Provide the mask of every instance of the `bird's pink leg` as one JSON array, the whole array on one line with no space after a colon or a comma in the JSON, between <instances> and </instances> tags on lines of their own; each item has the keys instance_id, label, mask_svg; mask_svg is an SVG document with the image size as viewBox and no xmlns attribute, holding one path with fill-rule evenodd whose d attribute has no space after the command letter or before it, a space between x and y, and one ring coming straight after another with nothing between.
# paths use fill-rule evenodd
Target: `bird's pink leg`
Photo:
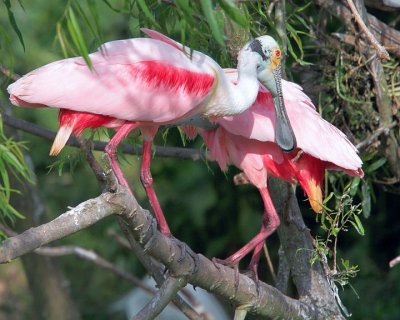
<instances>
[{"instance_id":1,"label":"bird's pink leg","mask_svg":"<svg viewBox=\"0 0 400 320\"><path fill-rule=\"evenodd\" d=\"M129 132L139 125L134 122L126 122L120 127L116 131L116 133L105 147L105 151L108 156L110 160L111 167L117 178L119 184L126 187L130 190L128 182L127 182L119 165L117 155L117 147L120 143L129 133Z\"/></svg>"},{"instance_id":2,"label":"bird's pink leg","mask_svg":"<svg viewBox=\"0 0 400 320\"><path fill-rule=\"evenodd\" d=\"M252 239L248 243L235 253L224 260L215 259L216 262L226 265L233 266L237 266L241 259L245 256L251 251L255 250L252 261L250 265L258 264L257 255L259 260L259 258L263 244L266 238L276 230L280 224L280 220L268 191L267 187L261 188L259 190L264 203L265 210L262 219L262 225L261 229L257 235Z\"/></svg>"},{"instance_id":3,"label":"bird's pink leg","mask_svg":"<svg viewBox=\"0 0 400 320\"><path fill-rule=\"evenodd\" d=\"M144 187L150 203L152 207L160 229L161 233L165 235L170 236L171 234L170 230L162 210L155 192L153 186L153 179L151 173L150 168L152 149L152 143L155 131L153 137L150 137L149 134L145 135L143 143L142 160L140 171L140 175L141 181Z\"/></svg>"}]
</instances>

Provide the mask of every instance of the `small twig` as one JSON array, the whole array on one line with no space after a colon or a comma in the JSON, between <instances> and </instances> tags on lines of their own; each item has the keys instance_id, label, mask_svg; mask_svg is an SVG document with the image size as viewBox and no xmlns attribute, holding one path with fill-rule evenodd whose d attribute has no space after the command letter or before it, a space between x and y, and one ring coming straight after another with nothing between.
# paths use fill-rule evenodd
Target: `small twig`
<instances>
[{"instance_id":1,"label":"small twig","mask_svg":"<svg viewBox=\"0 0 400 320\"><path fill-rule=\"evenodd\" d=\"M389 266L392 268L396 265L400 263L400 256L397 256L397 257L393 259L389 262Z\"/></svg>"},{"instance_id":2,"label":"small twig","mask_svg":"<svg viewBox=\"0 0 400 320\"><path fill-rule=\"evenodd\" d=\"M94 251L85 249L81 247L75 246L60 246L58 247L42 247L35 250L35 253L42 255L55 257L69 255L75 255L81 258L92 262L96 265L115 274L120 277L136 286L153 295L156 291L143 283L140 279L133 275L119 268L115 265L109 261L99 255Z\"/></svg>"},{"instance_id":3,"label":"small twig","mask_svg":"<svg viewBox=\"0 0 400 320\"><path fill-rule=\"evenodd\" d=\"M397 125L397 121L393 121L389 126L385 127L381 127L379 128L372 134L364 140L356 145L356 147L359 151L365 148L371 144L382 134L388 134L389 130L393 128Z\"/></svg>"},{"instance_id":4,"label":"small twig","mask_svg":"<svg viewBox=\"0 0 400 320\"><path fill-rule=\"evenodd\" d=\"M170 276L164 282L160 288L154 296L143 308L137 315L132 318L132 320L140 320L155 319L162 311L179 291L181 289L186 286L187 280L182 277L178 277L178 278Z\"/></svg>"},{"instance_id":5,"label":"small twig","mask_svg":"<svg viewBox=\"0 0 400 320\"><path fill-rule=\"evenodd\" d=\"M382 47L368 28L367 28L352 0L347 0L347 2L352 12L354 17L358 24L365 34L370 43L372 44L376 51L377 52L377 56L382 60L390 60L390 58L389 54L383 46Z\"/></svg>"},{"instance_id":6,"label":"small twig","mask_svg":"<svg viewBox=\"0 0 400 320\"><path fill-rule=\"evenodd\" d=\"M335 275L337 272L337 241L338 237L336 235L334 238L333 251L332 256L333 254L333 270L332 270Z\"/></svg>"},{"instance_id":7,"label":"small twig","mask_svg":"<svg viewBox=\"0 0 400 320\"><path fill-rule=\"evenodd\" d=\"M17 81L21 76L13 72L9 69L2 65L0 65L0 72L6 76L7 77L13 80L13 81Z\"/></svg>"},{"instance_id":8,"label":"small twig","mask_svg":"<svg viewBox=\"0 0 400 320\"><path fill-rule=\"evenodd\" d=\"M276 276L274 268L272 261L272 260L269 253L268 248L265 242L264 241L263 249L265 257L266 257L268 268L270 272L273 279L274 283L276 283Z\"/></svg>"},{"instance_id":9,"label":"small twig","mask_svg":"<svg viewBox=\"0 0 400 320\"><path fill-rule=\"evenodd\" d=\"M112 237L115 241L123 247L127 249L131 250L131 247L128 240L119 235L116 231L112 230L109 230L107 234Z\"/></svg>"}]
</instances>

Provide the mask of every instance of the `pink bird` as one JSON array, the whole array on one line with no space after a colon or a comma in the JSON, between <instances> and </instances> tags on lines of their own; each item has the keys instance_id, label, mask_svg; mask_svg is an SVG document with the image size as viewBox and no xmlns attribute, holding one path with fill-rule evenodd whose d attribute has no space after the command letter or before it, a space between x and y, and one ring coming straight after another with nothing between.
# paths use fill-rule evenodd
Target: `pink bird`
<instances>
[{"instance_id":1,"label":"pink bird","mask_svg":"<svg viewBox=\"0 0 400 320\"><path fill-rule=\"evenodd\" d=\"M139 38L109 42L101 46L98 51L89 55L93 67L92 71L81 56L54 62L32 71L8 87L11 102L17 106L32 107L52 107L60 109L59 118L59 129L50 152L51 155L57 155L65 145L72 133L79 135L86 128L106 127L115 129L116 133L106 146L105 151L110 159L111 165L120 184L129 187L118 164L116 153L117 145L135 128L139 128L144 137L141 170L140 176L160 227L161 232L167 236L171 233L154 191L150 168L152 142L160 125L176 123L197 114L203 117L213 118L241 113L250 107L256 99L259 88L257 77L266 67L273 74L271 84L273 90L280 87L280 52L277 44L270 36L262 36L247 44L240 52L238 58L239 79L235 85L228 79L221 68L213 59L202 53L195 51L188 53L181 50L182 45L171 40L174 45L157 39ZM277 108L282 108L281 101L277 101ZM145 28L146 33L156 33Z\"/></svg>"},{"instance_id":2,"label":"pink bird","mask_svg":"<svg viewBox=\"0 0 400 320\"><path fill-rule=\"evenodd\" d=\"M269 174L292 183L297 181L308 196L311 206L315 212L320 212L322 208L322 189L325 170L341 170L352 176L363 176L362 162L358 155L356 149L341 131L331 124L324 120L316 110L309 97L303 93L301 87L291 82L282 80L282 88L285 107L297 141L297 149L289 153L283 152L274 141L275 111L272 97L269 91L262 87L255 102L251 108L240 115L225 117L216 120L220 127L213 130L207 130L190 127L183 128L192 137L197 131L201 134L209 151L209 156L217 162L222 170L226 170L229 164L233 164L244 172L250 183L257 187L260 193L265 209L262 219L262 227L258 234L243 247L225 260L215 260L224 264L237 267L240 260L250 252L254 250L253 258L249 266L257 277L256 271L260 254L265 239L276 230L281 223L269 193L267 182ZM232 81L236 81L236 70L225 70Z\"/></svg>"}]
</instances>

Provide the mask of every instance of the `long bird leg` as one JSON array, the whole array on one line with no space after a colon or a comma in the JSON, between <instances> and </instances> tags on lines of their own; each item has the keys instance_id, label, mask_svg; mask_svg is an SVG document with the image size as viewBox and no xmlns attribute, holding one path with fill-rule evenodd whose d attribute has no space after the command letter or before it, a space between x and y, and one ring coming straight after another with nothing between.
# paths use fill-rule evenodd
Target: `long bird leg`
<instances>
[{"instance_id":1,"label":"long bird leg","mask_svg":"<svg viewBox=\"0 0 400 320\"><path fill-rule=\"evenodd\" d=\"M127 182L119 165L117 155L117 147L120 143L129 133L131 131L139 125L134 122L126 122L120 127L116 131L116 133L108 143L105 148L105 151L108 156L110 161L111 167L117 178L119 184L126 187L131 191Z\"/></svg>"},{"instance_id":2,"label":"long bird leg","mask_svg":"<svg viewBox=\"0 0 400 320\"><path fill-rule=\"evenodd\" d=\"M161 233L167 236L171 235L170 229L168 225L162 210L155 192L153 186L153 180L150 169L152 150L152 142L155 135L157 129L148 128L144 129L141 129L144 137L143 146L141 167L140 170L140 178L154 212L157 222L158 222Z\"/></svg>"},{"instance_id":3,"label":"long bird leg","mask_svg":"<svg viewBox=\"0 0 400 320\"><path fill-rule=\"evenodd\" d=\"M265 209L264 213L262 217L262 225L261 229L257 235L251 239L248 243L235 253L224 260L220 260L214 258L213 261L227 266L236 267L240 261L245 256L251 251L255 250L252 261L250 264L250 268L256 268L258 263L259 258L262 246L266 238L276 230L280 224L280 220L273 203L268 190L267 187L259 189L264 205Z\"/></svg>"}]
</instances>

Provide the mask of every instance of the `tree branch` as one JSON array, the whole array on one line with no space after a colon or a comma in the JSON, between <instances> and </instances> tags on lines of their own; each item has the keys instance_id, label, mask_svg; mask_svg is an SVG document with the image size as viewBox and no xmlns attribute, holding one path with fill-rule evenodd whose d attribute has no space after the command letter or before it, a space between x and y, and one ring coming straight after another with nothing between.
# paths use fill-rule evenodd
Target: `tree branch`
<instances>
[{"instance_id":1,"label":"tree branch","mask_svg":"<svg viewBox=\"0 0 400 320\"><path fill-rule=\"evenodd\" d=\"M310 319L325 319L324 311L302 302L286 297L276 289L261 282L258 293L255 283L245 275L239 275L239 286L235 289L235 270L220 265L218 270L213 263L203 256L199 255L199 270L193 274L195 254L187 247L186 252L191 253L182 256L182 249L185 245L177 240L163 235L157 231L155 221L148 211L142 209L131 194L122 189L115 194L107 193L83 203L53 220L41 226L30 229L19 235L5 240L0 247L0 261L4 263L51 242L83 229L111 214L116 214L121 217L142 248L149 254L166 266L173 277L186 277L189 282L211 292L221 295L236 305L242 305L249 304L253 306L249 312L265 316L298 319L302 319L306 317Z\"/></svg>"},{"instance_id":2,"label":"tree branch","mask_svg":"<svg viewBox=\"0 0 400 320\"><path fill-rule=\"evenodd\" d=\"M10 116L3 113L2 116L3 121L6 125L48 140L54 140L56 133L52 131L27 121ZM154 154L156 157L177 158L187 160L205 160L206 156L204 153L196 149L182 148L172 147L154 146L155 150ZM134 146L126 144L121 144L120 147L123 153L129 154L140 155L142 154L142 146ZM93 141L93 149L96 150L103 151L107 143L100 141ZM74 137L72 137L68 140L67 145L75 147L80 147L78 140Z\"/></svg>"},{"instance_id":3,"label":"tree branch","mask_svg":"<svg viewBox=\"0 0 400 320\"><path fill-rule=\"evenodd\" d=\"M144 307L140 312L131 319L134 320L140 320L155 319L162 311L179 291L181 289L186 286L187 282L184 277L178 277L178 278L169 276L163 283L160 288L154 296Z\"/></svg>"},{"instance_id":4,"label":"tree branch","mask_svg":"<svg viewBox=\"0 0 400 320\"><path fill-rule=\"evenodd\" d=\"M370 28L372 32L377 39L390 53L394 54L400 58L400 31L392 28L383 22L379 20L374 16L370 14L367 14L368 23L370 24ZM352 14L351 10L339 2L334 0L313 0L316 4L326 9L331 15L335 16L343 22L351 24Z\"/></svg>"},{"instance_id":5,"label":"tree branch","mask_svg":"<svg viewBox=\"0 0 400 320\"><path fill-rule=\"evenodd\" d=\"M365 24L357 10L353 2L353 0L347 0L347 2L351 10L356 21L366 36L366 37L373 46L377 52L377 56L382 60L389 60L390 58L389 54L388 53L384 47L382 47Z\"/></svg>"},{"instance_id":6,"label":"tree branch","mask_svg":"<svg viewBox=\"0 0 400 320\"><path fill-rule=\"evenodd\" d=\"M389 130L393 128L398 124L396 123L398 122L394 121L387 127L381 127L376 130L369 136L367 138L356 145L356 148L360 151L364 149L374 142L381 134L389 135Z\"/></svg>"},{"instance_id":7,"label":"tree branch","mask_svg":"<svg viewBox=\"0 0 400 320\"><path fill-rule=\"evenodd\" d=\"M113 194L109 193L105 193L94 199L87 200L76 207L62 214L52 221L30 229L16 236L4 240L0 248L0 263L5 263L23 255L51 242L65 237L90 226L104 218L115 213L119 213L123 210L128 210L131 206L131 201L128 192L120 192Z\"/></svg>"},{"instance_id":8,"label":"tree branch","mask_svg":"<svg viewBox=\"0 0 400 320\"><path fill-rule=\"evenodd\" d=\"M295 286L301 301L310 303L327 312L327 318L332 319L344 319L341 315L340 311L337 305L333 303L336 298L321 264L317 263L311 266L310 261L312 249L314 250L312 238L308 229L305 225L292 186L285 182L276 179L270 178L269 188L277 210L281 217L282 223L278 229L278 233L282 248L285 254Z\"/></svg>"}]
</instances>

